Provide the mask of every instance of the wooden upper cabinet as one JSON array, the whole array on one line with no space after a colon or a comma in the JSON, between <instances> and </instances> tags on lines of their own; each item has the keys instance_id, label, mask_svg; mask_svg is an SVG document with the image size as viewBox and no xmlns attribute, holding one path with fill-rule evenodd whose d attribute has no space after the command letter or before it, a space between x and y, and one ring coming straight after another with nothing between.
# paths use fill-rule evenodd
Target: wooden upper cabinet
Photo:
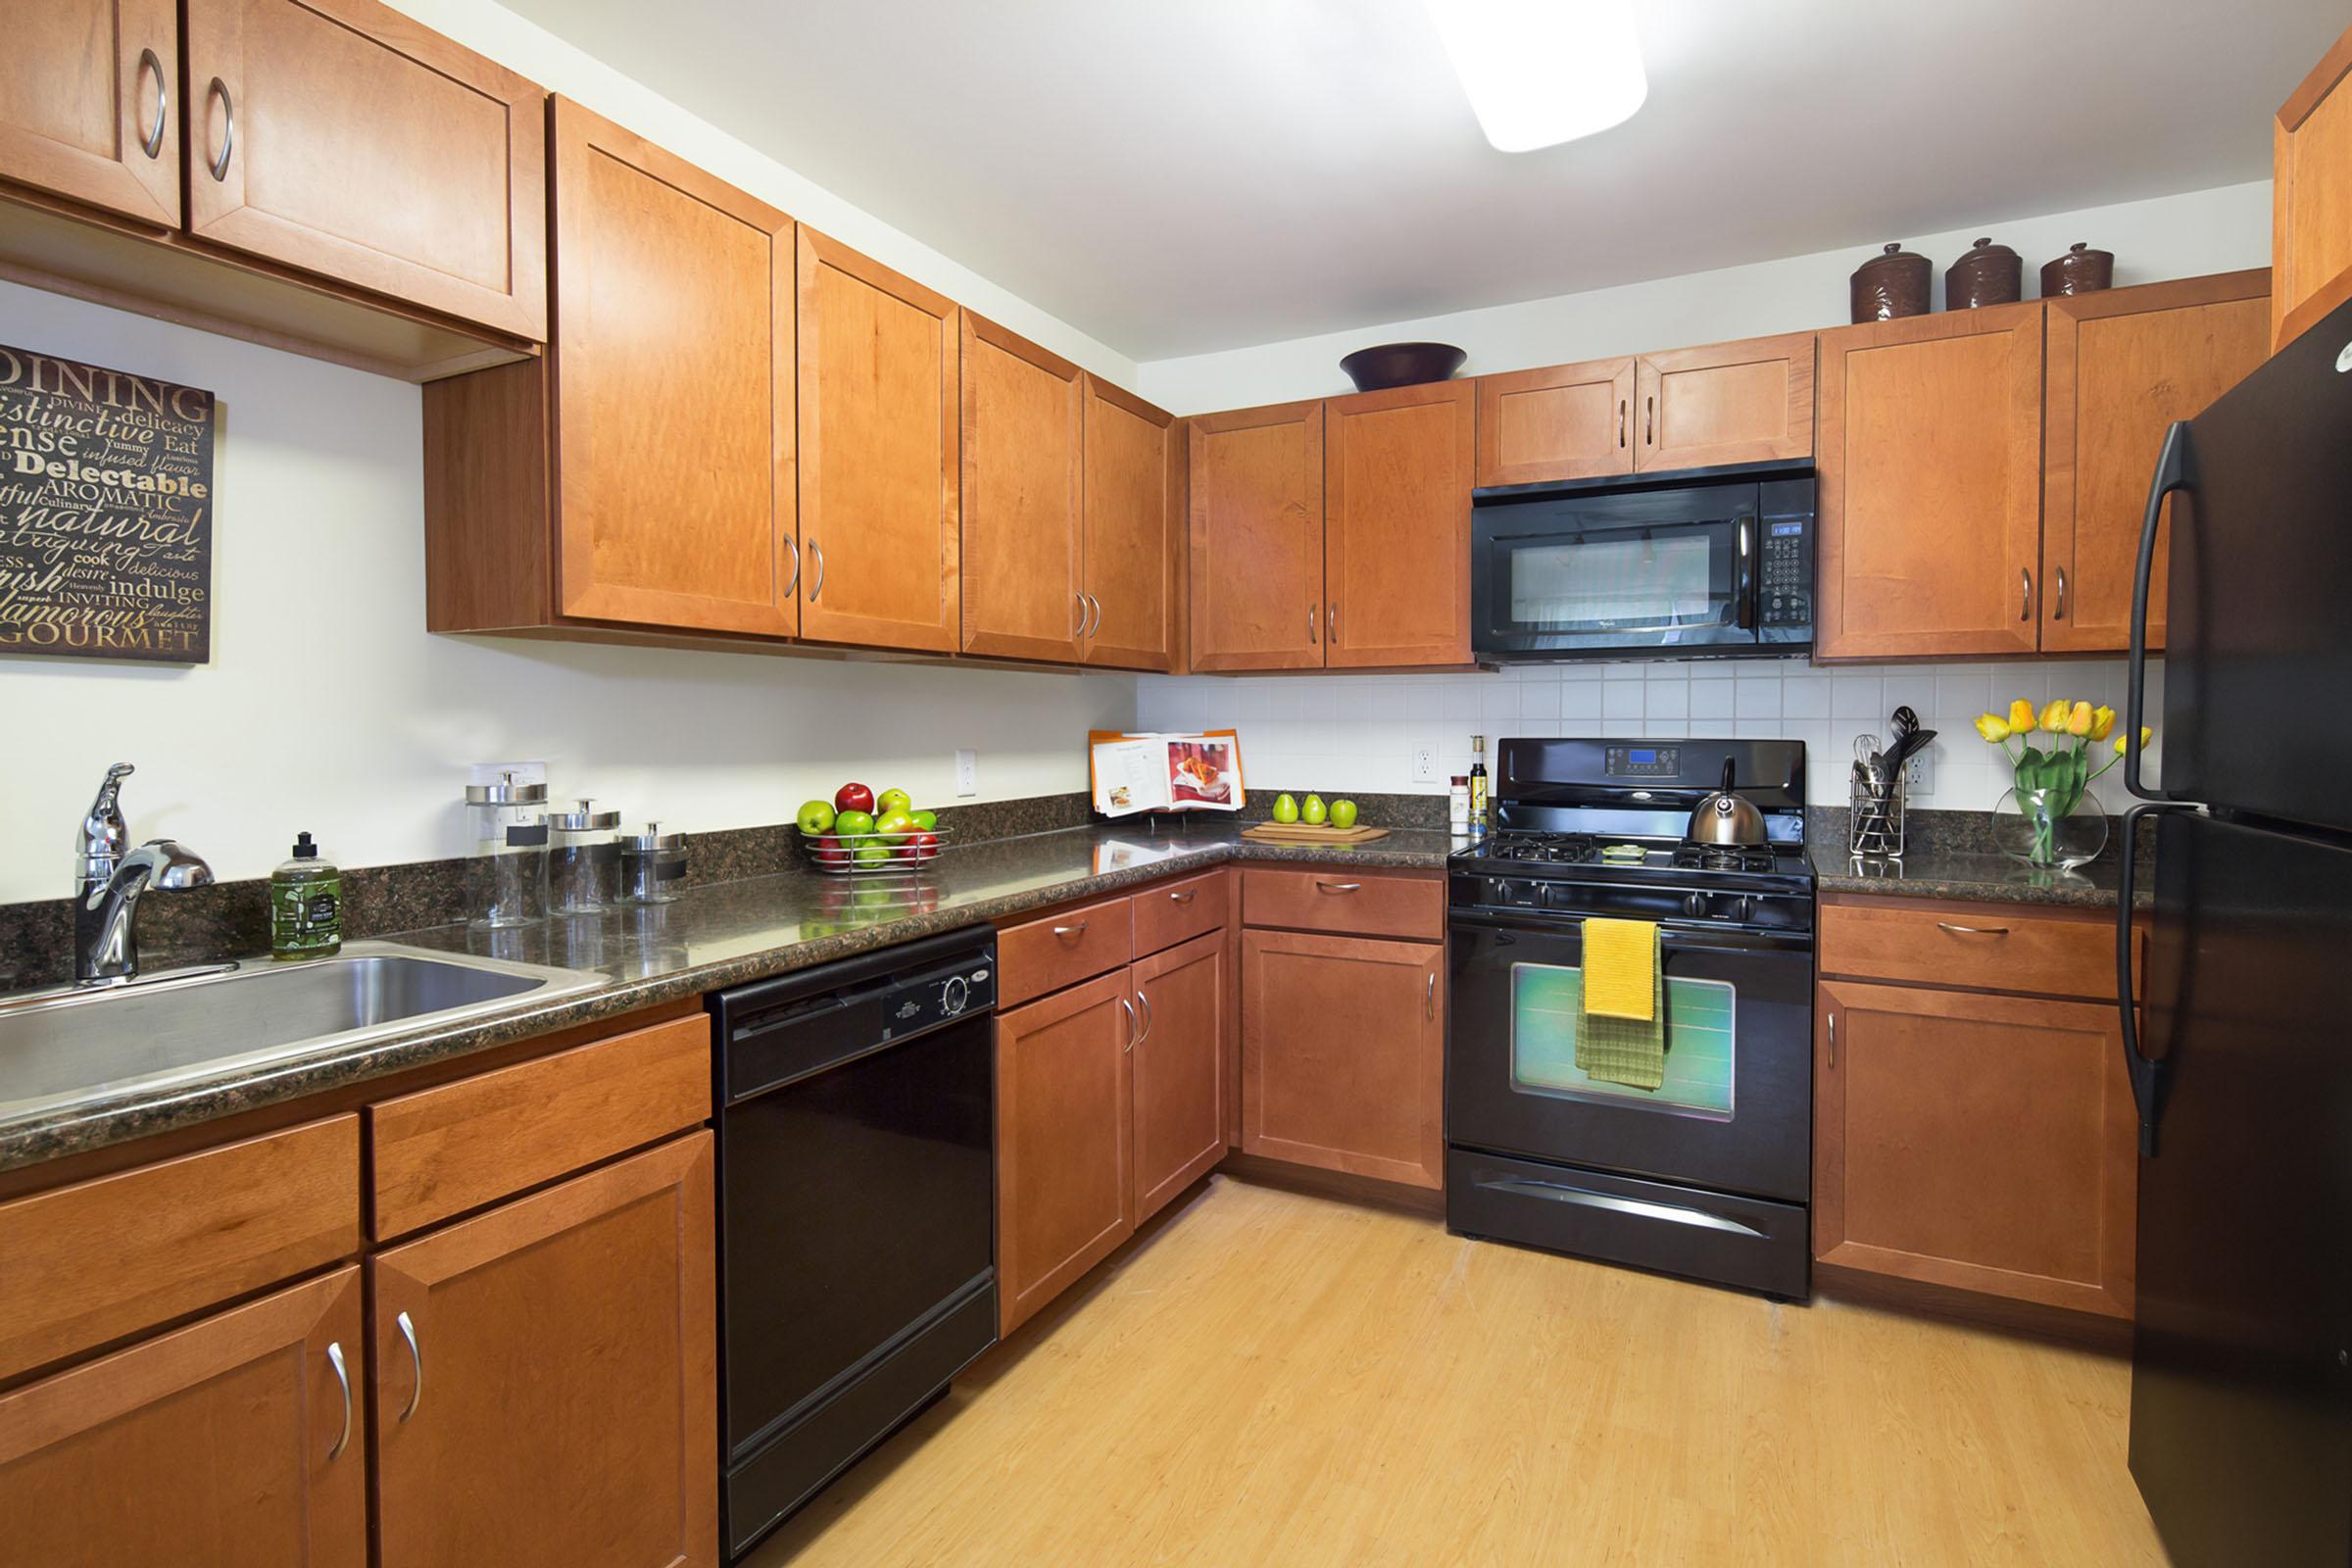
<instances>
[{"instance_id":1,"label":"wooden upper cabinet","mask_svg":"<svg viewBox=\"0 0 2352 1568\"><path fill-rule=\"evenodd\" d=\"M1131 971L1143 1017L1141 1036L1133 1051L1133 1214L1139 1225L1219 1162L1227 1150L1226 1059L1233 996L1229 933L1221 927L1138 960Z\"/></svg>"},{"instance_id":2,"label":"wooden upper cabinet","mask_svg":"<svg viewBox=\"0 0 2352 1568\"><path fill-rule=\"evenodd\" d=\"M2041 648L2049 652L2120 652L2129 648L2132 593L2146 498L2167 427L2175 420L2190 418L2262 364L2268 350L2270 319L2269 271L2258 270L2047 300L2046 441ZM2149 594L2148 648L2163 648L2169 557L2161 523Z\"/></svg>"},{"instance_id":3,"label":"wooden upper cabinet","mask_svg":"<svg viewBox=\"0 0 2352 1568\"><path fill-rule=\"evenodd\" d=\"M802 632L811 640L953 653L959 643L958 327L955 303L804 225L799 238L798 289Z\"/></svg>"},{"instance_id":4,"label":"wooden upper cabinet","mask_svg":"<svg viewBox=\"0 0 2352 1568\"><path fill-rule=\"evenodd\" d=\"M1670 470L1701 466L1809 458L1814 452L1814 378L1817 333L1805 332L1643 355L1637 361L1635 467L1639 470Z\"/></svg>"},{"instance_id":5,"label":"wooden upper cabinet","mask_svg":"<svg viewBox=\"0 0 2352 1568\"><path fill-rule=\"evenodd\" d=\"M547 321L545 93L540 87L374 0L185 0L188 229L206 241L525 338L544 339Z\"/></svg>"},{"instance_id":6,"label":"wooden upper cabinet","mask_svg":"<svg viewBox=\"0 0 2352 1568\"><path fill-rule=\"evenodd\" d=\"M500 1563L507 1568L715 1568L719 1564L712 1136L699 1131L380 1253L372 1259L377 1512L380 1568Z\"/></svg>"},{"instance_id":7,"label":"wooden upper cabinet","mask_svg":"<svg viewBox=\"0 0 2352 1568\"><path fill-rule=\"evenodd\" d=\"M1189 421L1190 662L1194 670L1310 668L1324 665L1324 404L1312 401L1197 416Z\"/></svg>"},{"instance_id":8,"label":"wooden upper cabinet","mask_svg":"<svg viewBox=\"0 0 2352 1568\"><path fill-rule=\"evenodd\" d=\"M965 311L961 316L961 646L965 652L1075 662L1082 657L1081 633L1094 616L1082 594L1086 565L1081 512L1083 373L1073 365L987 319Z\"/></svg>"},{"instance_id":9,"label":"wooden upper cabinet","mask_svg":"<svg viewBox=\"0 0 2352 1568\"><path fill-rule=\"evenodd\" d=\"M366 1389L360 1270L349 1267L206 1318L0 1396L0 1561L56 1568L169 1564L175 1568L362 1568L368 1560Z\"/></svg>"},{"instance_id":10,"label":"wooden upper cabinet","mask_svg":"<svg viewBox=\"0 0 2352 1568\"><path fill-rule=\"evenodd\" d=\"M0 172L6 178L144 222L176 228L181 220L178 19L174 0L41 0L10 8L6 47L0 49Z\"/></svg>"},{"instance_id":11,"label":"wooden upper cabinet","mask_svg":"<svg viewBox=\"0 0 2352 1568\"><path fill-rule=\"evenodd\" d=\"M1328 667L1466 663L1470 661L1470 501L1476 410L1473 383L1457 381L1392 389L1328 401L1325 408L1324 570L1325 581L1324 661Z\"/></svg>"},{"instance_id":12,"label":"wooden upper cabinet","mask_svg":"<svg viewBox=\"0 0 2352 1568\"><path fill-rule=\"evenodd\" d=\"M1831 330L1820 334L1816 659L1955 658L2034 652L2037 645L2042 426L2043 305L2034 302L1910 318Z\"/></svg>"},{"instance_id":13,"label":"wooden upper cabinet","mask_svg":"<svg viewBox=\"0 0 2352 1568\"><path fill-rule=\"evenodd\" d=\"M1632 405L1636 389L1636 361L1613 359L1477 377L1477 485L1482 487L1624 474L1634 471Z\"/></svg>"},{"instance_id":14,"label":"wooden upper cabinet","mask_svg":"<svg viewBox=\"0 0 2352 1568\"><path fill-rule=\"evenodd\" d=\"M2345 31L2277 113L2274 130L2274 275L2271 313L2273 353L2352 296L2352 29Z\"/></svg>"},{"instance_id":15,"label":"wooden upper cabinet","mask_svg":"<svg viewBox=\"0 0 2352 1568\"><path fill-rule=\"evenodd\" d=\"M556 426L557 609L564 616L684 629L788 635L796 630L793 325L791 289L792 220L566 99L555 104L556 346L552 370Z\"/></svg>"},{"instance_id":16,"label":"wooden upper cabinet","mask_svg":"<svg viewBox=\"0 0 2352 1568\"><path fill-rule=\"evenodd\" d=\"M1179 579L1176 568L1178 430L1171 415L1088 374L1084 378L1084 500L1085 590L1093 601L1093 615L1083 654L1088 663L1164 672L1171 667Z\"/></svg>"}]
</instances>

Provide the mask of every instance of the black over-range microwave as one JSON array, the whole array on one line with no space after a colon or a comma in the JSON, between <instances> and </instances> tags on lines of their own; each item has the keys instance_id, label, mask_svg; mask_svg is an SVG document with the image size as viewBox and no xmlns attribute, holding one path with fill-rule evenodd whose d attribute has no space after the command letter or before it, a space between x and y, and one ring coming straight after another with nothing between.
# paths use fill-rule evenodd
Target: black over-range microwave
<instances>
[{"instance_id":1,"label":"black over-range microwave","mask_svg":"<svg viewBox=\"0 0 2352 1568\"><path fill-rule=\"evenodd\" d=\"M1803 463L1668 473L1629 483L1626 478L1487 488L1474 491L1471 574L1474 655L1485 662L1658 657L1782 657L1809 652L1813 641L1816 477Z\"/></svg>"}]
</instances>

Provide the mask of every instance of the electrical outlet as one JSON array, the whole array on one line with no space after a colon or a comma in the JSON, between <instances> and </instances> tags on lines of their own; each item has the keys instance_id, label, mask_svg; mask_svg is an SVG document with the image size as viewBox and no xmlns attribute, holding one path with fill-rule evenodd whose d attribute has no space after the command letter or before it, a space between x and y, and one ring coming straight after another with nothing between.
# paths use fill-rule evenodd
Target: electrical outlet
<instances>
[{"instance_id":1,"label":"electrical outlet","mask_svg":"<svg viewBox=\"0 0 2352 1568\"><path fill-rule=\"evenodd\" d=\"M967 798L976 796L978 792L976 751L971 749L957 749L955 755L956 793L958 798Z\"/></svg>"},{"instance_id":2,"label":"electrical outlet","mask_svg":"<svg viewBox=\"0 0 2352 1568\"><path fill-rule=\"evenodd\" d=\"M1932 795L1934 791L1932 747L1915 753L1904 764L1906 799Z\"/></svg>"},{"instance_id":3,"label":"electrical outlet","mask_svg":"<svg viewBox=\"0 0 2352 1568\"><path fill-rule=\"evenodd\" d=\"M1436 748L1431 746L1415 746L1412 752L1412 769L1411 776L1414 782L1437 782L1439 778Z\"/></svg>"}]
</instances>

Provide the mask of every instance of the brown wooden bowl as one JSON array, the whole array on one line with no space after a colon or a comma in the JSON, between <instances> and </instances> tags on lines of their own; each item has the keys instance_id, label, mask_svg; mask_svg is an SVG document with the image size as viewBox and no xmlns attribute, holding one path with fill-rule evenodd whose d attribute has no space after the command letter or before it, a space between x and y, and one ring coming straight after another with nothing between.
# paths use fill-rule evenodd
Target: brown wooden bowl
<instances>
[{"instance_id":1,"label":"brown wooden bowl","mask_svg":"<svg viewBox=\"0 0 2352 1568\"><path fill-rule=\"evenodd\" d=\"M1378 345L1349 353L1340 362L1341 368L1350 378L1360 393L1450 379L1466 360L1466 351L1458 347L1440 343L1414 342Z\"/></svg>"}]
</instances>

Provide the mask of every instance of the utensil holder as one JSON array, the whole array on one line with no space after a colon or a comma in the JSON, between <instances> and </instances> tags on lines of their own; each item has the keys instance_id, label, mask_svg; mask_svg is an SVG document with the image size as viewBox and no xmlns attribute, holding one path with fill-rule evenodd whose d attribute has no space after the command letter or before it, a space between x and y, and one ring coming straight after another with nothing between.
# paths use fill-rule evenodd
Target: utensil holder
<instances>
[{"instance_id":1,"label":"utensil holder","mask_svg":"<svg viewBox=\"0 0 2352 1568\"><path fill-rule=\"evenodd\" d=\"M1900 860L1903 857L1905 844L1906 781L1899 775L1892 779L1884 795L1872 790L1858 771L1849 782L1849 854L1856 858Z\"/></svg>"}]
</instances>

